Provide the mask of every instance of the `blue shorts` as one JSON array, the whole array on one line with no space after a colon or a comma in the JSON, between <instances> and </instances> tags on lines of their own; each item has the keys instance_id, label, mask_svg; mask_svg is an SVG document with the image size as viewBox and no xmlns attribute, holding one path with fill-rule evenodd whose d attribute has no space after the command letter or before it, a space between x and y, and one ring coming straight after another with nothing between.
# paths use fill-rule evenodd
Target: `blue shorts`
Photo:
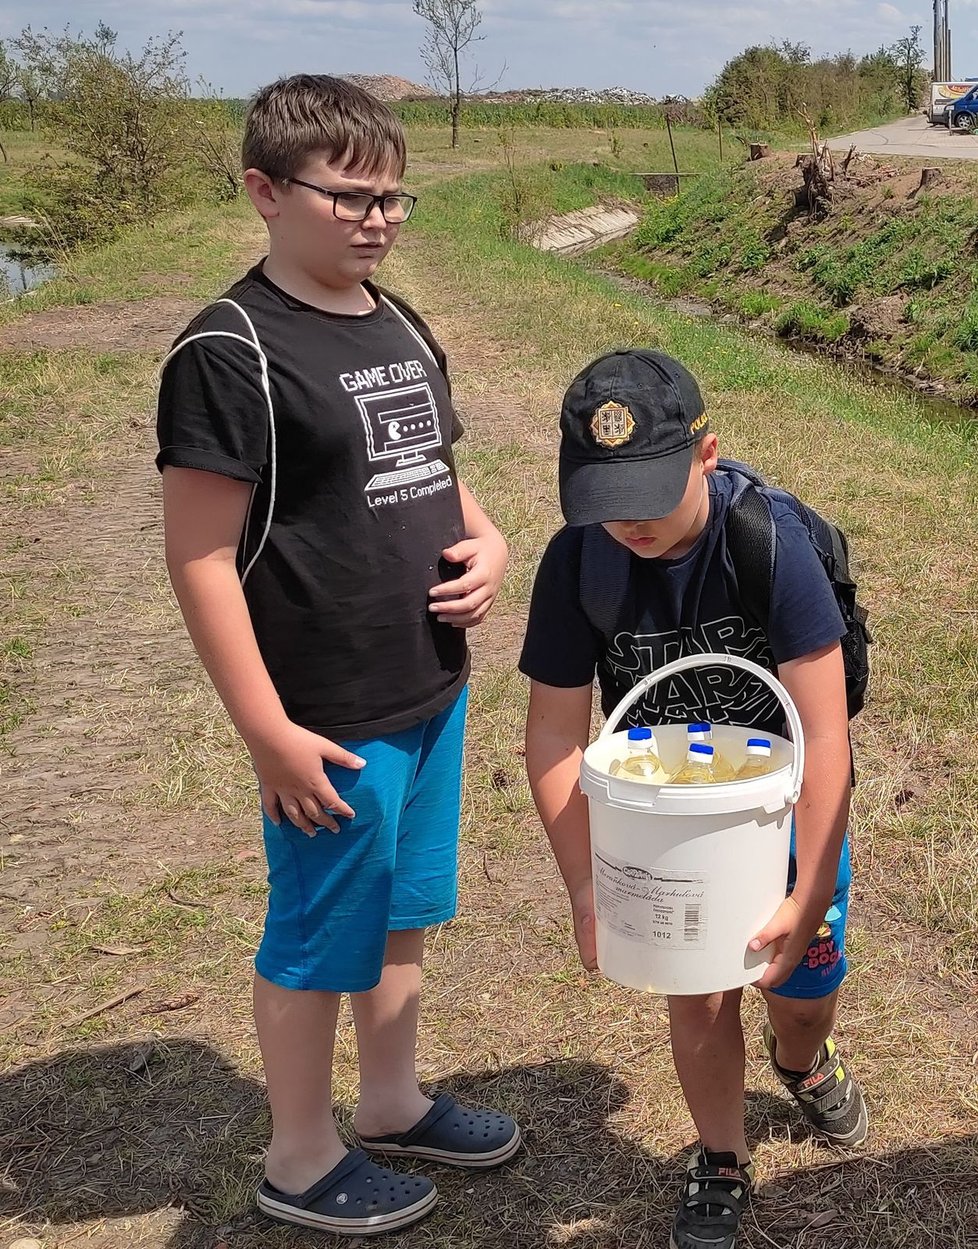
<instances>
[{"instance_id":1,"label":"blue shorts","mask_svg":"<svg viewBox=\"0 0 978 1249\"><path fill-rule=\"evenodd\" d=\"M801 999L817 999L827 996L839 988L846 975L845 937L851 876L851 867L849 843L847 836L842 850L834 895L822 925L810 944L805 957L786 982L769 992L788 998ZM796 879L795 840L794 825L792 825L791 851L789 863L788 894L792 892Z\"/></svg>"},{"instance_id":2,"label":"blue shorts","mask_svg":"<svg viewBox=\"0 0 978 1249\"><path fill-rule=\"evenodd\" d=\"M321 832L311 838L285 819L279 827L265 816L263 827L270 893L264 932L254 965L263 978L288 989L362 993L380 981L388 931L425 928L451 919L456 911L462 752L467 696L464 689L452 705L436 716L413 727L378 739L340 743L368 761L360 772L328 764L324 768L334 789L357 812L352 821L339 817L340 833Z\"/></svg>"}]
</instances>

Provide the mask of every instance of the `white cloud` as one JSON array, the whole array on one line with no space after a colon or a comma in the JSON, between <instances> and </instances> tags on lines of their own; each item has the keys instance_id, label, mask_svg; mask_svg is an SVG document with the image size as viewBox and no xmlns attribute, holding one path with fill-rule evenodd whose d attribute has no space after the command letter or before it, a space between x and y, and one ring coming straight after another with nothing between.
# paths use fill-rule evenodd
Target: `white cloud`
<instances>
[{"instance_id":1,"label":"white cloud","mask_svg":"<svg viewBox=\"0 0 978 1249\"><path fill-rule=\"evenodd\" d=\"M909 15L901 8L902 0L803 0L615 0L479 0L484 17L475 59L490 78L506 63L504 86L563 85L601 86L621 84L654 94L698 94L730 58L749 44L787 40L808 44L816 55L851 50L858 55L895 40L916 21L925 26L930 5L917 4ZM425 26L412 12L411 0L137 0L4 0L1 35L30 24L91 30L101 18L117 29L125 47L139 47L150 34L181 28L191 69L232 94L245 94L276 75L303 70L396 73L422 82L426 74L418 52ZM978 0L951 0L959 18L954 28L955 66L959 74L978 71L978 26L961 18L963 7L978 7Z\"/></svg>"}]
</instances>

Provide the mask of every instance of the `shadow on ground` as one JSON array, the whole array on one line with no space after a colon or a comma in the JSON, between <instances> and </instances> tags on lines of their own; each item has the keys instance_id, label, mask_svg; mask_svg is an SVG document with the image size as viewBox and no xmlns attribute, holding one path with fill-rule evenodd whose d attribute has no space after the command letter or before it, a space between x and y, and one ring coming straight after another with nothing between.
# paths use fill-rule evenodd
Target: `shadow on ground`
<instances>
[{"instance_id":1,"label":"shadow on ground","mask_svg":"<svg viewBox=\"0 0 978 1249\"><path fill-rule=\"evenodd\" d=\"M184 1037L152 1043L72 1050L22 1067L0 1078L0 1221L52 1238L71 1235L72 1226L97 1221L88 1243L107 1247L147 1244L164 1249L296 1249L300 1245L344 1243L267 1223L250 1206L268 1126L262 1084L243 1076L213 1047ZM657 1156L616 1132L610 1121L631 1095L623 1082L598 1063L563 1061L482 1074L460 1073L444 1084L462 1100L501 1106L519 1117L526 1131L526 1152L509 1168L482 1176L437 1169L441 1203L432 1218L397 1238L398 1249L502 1249L573 1246L577 1249L645 1249L664 1245L685 1158ZM831 1246L842 1249L879 1245L892 1249L973 1245L978 1218L978 1137L970 1135L875 1157L838 1158L829 1153L820 1168L783 1176L761 1188L743 1231L742 1246ZM797 1119L790 1103L756 1093L749 1102L749 1129L753 1141L798 1136ZM160 1216L147 1227L137 1220L148 1215Z\"/></svg>"}]
</instances>

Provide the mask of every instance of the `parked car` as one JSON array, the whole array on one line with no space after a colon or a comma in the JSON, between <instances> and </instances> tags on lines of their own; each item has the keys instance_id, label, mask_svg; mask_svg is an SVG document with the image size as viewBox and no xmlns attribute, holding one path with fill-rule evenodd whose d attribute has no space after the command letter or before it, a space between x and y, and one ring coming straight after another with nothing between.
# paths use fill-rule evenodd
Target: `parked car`
<instances>
[{"instance_id":1,"label":"parked car","mask_svg":"<svg viewBox=\"0 0 978 1249\"><path fill-rule=\"evenodd\" d=\"M978 84L974 84L968 92L959 99L955 100L947 112L947 120L949 128L952 132L972 133L978 129Z\"/></svg>"}]
</instances>

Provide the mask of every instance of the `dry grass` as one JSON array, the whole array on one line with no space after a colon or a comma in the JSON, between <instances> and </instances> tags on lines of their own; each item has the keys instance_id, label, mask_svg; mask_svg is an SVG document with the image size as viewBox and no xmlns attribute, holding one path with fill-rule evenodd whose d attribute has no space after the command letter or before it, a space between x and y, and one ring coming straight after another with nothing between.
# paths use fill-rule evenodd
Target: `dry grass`
<instances>
[{"instance_id":1,"label":"dry grass","mask_svg":"<svg viewBox=\"0 0 978 1249\"><path fill-rule=\"evenodd\" d=\"M527 1152L500 1175L437 1175L443 1201L432 1219L397 1239L407 1249L647 1249L664 1244L691 1126L671 1069L664 1004L584 975L574 953L563 894L529 801L520 752L523 683L513 670L535 558L556 523L553 452L557 404L565 382L586 358L609 343L657 340L690 360L710 385L714 417L727 444L843 519L854 537L878 638L874 703L861 722L852 965L839 1036L872 1104L873 1134L864 1156L840 1158L810 1141L761 1060L758 1001L747 1003L749 1123L763 1185L741 1242L748 1249L972 1246L978 1209L978 1098L974 1078L974 765L950 749L957 734L973 741L975 480L962 452L940 439L912 441L893 431L909 419L860 383L712 326L693 325L532 256L460 272L443 237L423 233L396 258L388 279L426 309L449 346L466 425L464 475L513 539L514 569L503 601L477 646L466 791L461 916L432 935L420 1061L426 1081L516 1113L527 1130ZM7 449L23 466L0 523L8 634L26 642L9 660L11 695L36 703L5 736L6 813L0 832L0 902L8 935L0 1036L0 1247L32 1234L48 1249L84 1245L104 1249L297 1249L314 1238L267 1225L250 1210L268 1126L247 1000L251 956L261 928L263 877L248 767L190 653L161 572L158 506L150 460L151 361L135 356L110 368L83 354L40 359L17 375ZM348 1016L340 1026L336 1101L346 1122L356 1095L355 1047ZM73 1027L65 1021L140 985L140 995ZM65 462L37 487L38 464ZM140 421L127 435L126 409Z\"/></svg>"}]
</instances>

